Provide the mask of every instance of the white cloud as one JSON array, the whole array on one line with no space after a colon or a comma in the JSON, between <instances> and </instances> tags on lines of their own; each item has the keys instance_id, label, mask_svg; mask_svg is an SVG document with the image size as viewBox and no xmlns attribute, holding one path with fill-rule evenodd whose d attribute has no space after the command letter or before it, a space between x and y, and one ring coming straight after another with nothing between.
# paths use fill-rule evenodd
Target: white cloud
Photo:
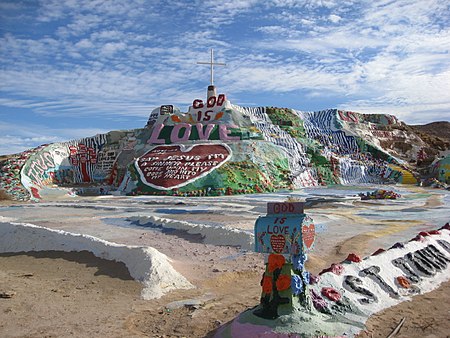
<instances>
[{"instance_id":1,"label":"white cloud","mask_svg":"<svg viewBox=\"0 0 450 338\"><path fill-rule=\"evenodd\" d=\"M338 2L331 0L269 0L268 4L275 7L293 8L297 8L302 7L310 9L321 8L321 7L326 8L332 8L337 6L342 2Z\"/></svg>"},{"instance_id":2,"label":"white cloud","mask_svg":"<svg viewBox=\"0 0 450 338\"><path fill-rule=\"evenodd\" d=\"M213 0L207 0L202 2L199 8L199 13L202 20L202 26L209 27L216 27L219 25L229 25L233 23L237 16L250 12L254 15L261 9L259 0L231 0L220 2Z\"/></svg>"},{"instance_id":3,"label":"white cloud","mask_svg":"<svg viewBox=\"0 0 450 338\"><path fill-rule=\"evenodd\" d=\"M116 30L104 30L100 31L93 32L90 37L94 40L120 40L124 38L125 36L124 32L123 32Z\"/></svg>"},{"instance_id":4,"label":"white cloud","mask_svg":"<svg viewBox=\"0 0 450 338\"><path fill-rule=\"evenodd\" d=\"M247 62L243 61L239 66L233 67L223 78L228 88L235 92L246 90L261 92L286 92L313 88L316 90L320 90L338 92L342 91L336 83L336 77L330 73L321 72L301 66L287 65L288 66L279 65L271 68L270 64L264 63L255 66L253 62Z\"/></svg>"},{"instance_id":5,"label":"white cloud","mask_svg":"<svg viewBox=\"0 0 450 338\"><path fill-rule=\"evenodd\" d=\"M273 26L265 26L257 28L256 31L262 32L270 35L274 35L279 37L284 36L290 37L292 34L292 30L286 27L275 25L271 25Z\"/></svg>"},{"instance_id":6,"label":"white cloud","mask_svg":"<svg viewBox=\"0 0 450 338\"><path fill-rule=\"evenodd\" d=\"M123 50L127 47L125 43L121 42L109 42L105 44L102 47L100 52L102 56L110 57L114 55L114 54Z\"/></svg>"},{"instance_id":7,"label":"white cloud","mask_svg":"<svg viewBox=\"0 0 450 338\"><path fill-rule=\"evenodd\" d=\"M334 14L330 14L332 15L329 15L328 19L333 23L339 23L337 22L341 21L342 18L339 16Z\"/></svg>"},{"instance_id":8,"label":"white cloud","mask_svg":"<svg viewBox=\"0 0 450 338\"><path fill-rule=\"evenodd\" d=\"M95 128L69 128L65 129L55 128L49 128L48 126L36 124L19 124L0 122L0 134L2 134L0 145L0 155L19 153L28 149L44 144L74 140L99 134L109 132L106 130Z\"/></svg>"},{"instance_id":9,"label":"white cloud","mask_svg":"<svg viewBox=\"0 0 450 338\"><path fill-rule=\"evenodd\" d=\"M82 39L73 46L76 48L86 49L93 48L94 46L94 45L90 40L86 39Z\"/></svg>"},{"instance_id":10,"label":"white cloud","mask_svg":"<svg viewBox=\"0 0 450 338\"><path fill-rule=\"evenodd\" d=\"M0 104L25 108L45 116L89 115L93 112L117 117L126 116L147 117L150 107L165 103L175 103L185 110L194 97L202 97L209 79L208 68L195 63L209 59L209 48L215 48L217 62L227 62L227 67L216 68L216 83L242 101L254 99L239 97L244 90L249 95L264 93L282 93L293 96L301 94L297 108L301 109L303 95L323 97L337 96L350 109L387 109L394 114L396 108L408 119L409 112L443 112L450 107L449 70L450 31L448 25L449 8L445 1L437 0L413 2L404 0L369 2L338 1L272 0L265 2L254 0L234 0L223 3L210 0L202 2L158 1L45 0L40 2L36 21L32 18L20 28L30 32L19 35L12 31L0 37L2 97ZM34 11L25 5L20 15Z\"/></svg>"}]
</instances>

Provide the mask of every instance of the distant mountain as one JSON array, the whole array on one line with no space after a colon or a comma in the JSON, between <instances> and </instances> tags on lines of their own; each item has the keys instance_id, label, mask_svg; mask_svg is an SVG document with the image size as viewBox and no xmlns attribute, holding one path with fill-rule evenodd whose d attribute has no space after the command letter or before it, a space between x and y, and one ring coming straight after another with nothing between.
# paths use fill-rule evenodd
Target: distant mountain
<instances>
[{"instance_id":1,"label":"distant mountain","mask_svg":"<svg viewBox=\"0 0 450 338\"><path fill-rule=\"evenodd\" d=\"M422 133L425 135L438 137L450 142L450 122L446 121L437 121L439 122L434 122L423 125L412 125L408 126L411 127L414 131L418 133Z\"/></svg>"},{"instance_id":2,"label":"distant mountain","mask_svg":"<svg viewBox=\"0 0 450 338\"><path fill-rule=\"evenodd\" d=\"M208 101L195 100L186 114L170 104L152 110L146 128L123 131L115 131L73 141L46 145L15 155L0 158L0 196L21 200L38 200L49 196L73 194L106 194L112 191L118 194L138 195L142 194L159 195L197 196L269 192L284 189L294 189L310 186L337 184L392 183L417 184L421 177L432 176L444 181L449 179L448 155L450 151L449 122L437 122L422 126L408 126L392 115L364 114L334 109L314 112L307 112L275 107L242 107L232 104L222 95L209 95Z\"/></svg>"}]
</instances>

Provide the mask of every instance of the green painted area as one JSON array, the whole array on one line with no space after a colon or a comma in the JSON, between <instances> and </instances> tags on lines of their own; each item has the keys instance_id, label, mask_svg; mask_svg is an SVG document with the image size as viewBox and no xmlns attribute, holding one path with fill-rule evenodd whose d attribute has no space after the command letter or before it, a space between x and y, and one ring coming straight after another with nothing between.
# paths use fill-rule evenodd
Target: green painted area
<instances>
[{"instance_id":1,"label":"green painted area","mask_svg":"<svg viewBox=\"0 0 450 338\"><path fill-rule=\"evenodd\" d=\"M291 189L290 173L288 160L272 143L264 142L243 141L238 143L229 144L233 154L231 160L207 175L179 188L168 190L159 190L151 187L143 183L138 175L134 165L130 165L129 168L132 179L138 181L137 188L130 194L169 195L196 196L211 196L254 193L271 192L282 189Z\"/></svg>"},{"instance_id":2,"label":"green painted area","mask_svg":"<svg viewBox=\"0 0 450 338\"><path fill-rule=\"evenodd\" d=\"M303 121L300 117L293 113L291 109L285 108L281 108L267 107L266 111L273 123L278 125L283 130L287 132L305 146L307 154L312 165L316 168L320 185L321 184L331 185L339 183L339 179L335 173L333 172L331 163L325 157L320 154L324 146L317 141L307 137Z\"/></svg>"},{"instance_id":3,"label":"green painted area","mask_svg":"<svg viewBox=\"0 0 450 338\"><path fill-rule=\"evenodd\" d=\"M290 134L293 137L299 139L306 139L306 133L304 127L303 120L300 119L300 117L293 113L291 109L283 108L267 107L266 112L273 123L274 124L279 126L283 130Z\"/></svg>"},{"instance_id":4,"label":"green painted area","mask_svg":"<svg viewBox=\"0 0 450 338\"><path fill-rule=\"evenodd\" d=\"M437 171L437 177L439 181L444 182L448 184L450 184L450 156L446 156L446 157L442 159L438 162Z\"/></svg>"},{"instance_id":5,"label":"green painted area","mask_svg":"<svg viewBox=\"0 0 450 338\"><path fill-rule=\"evenodd\" d=\"M318 144L307 148L307 154L311 162L317 170L317 173L319 184L326 185L331 185L339 183L339 178L337 174L333 170L333 166L331 162L326 158L320 154L320 148Z\"/></svg>"},{"instance_id":6,"label":"green painted area","mask_svg":"<svg viewBox=\"0 0 450 338\"><path fill-rule=\"evenodd\" d=\"M356 137L356 139L361 150L361 152L368 152L374 157L372 158L376 158L380 160L386 161L390 163L396 163L397 161L390 155L386 152L377 148L372 145L368 144L367 142L362 139L358 137Z\"/></svg>"}]
</instances>

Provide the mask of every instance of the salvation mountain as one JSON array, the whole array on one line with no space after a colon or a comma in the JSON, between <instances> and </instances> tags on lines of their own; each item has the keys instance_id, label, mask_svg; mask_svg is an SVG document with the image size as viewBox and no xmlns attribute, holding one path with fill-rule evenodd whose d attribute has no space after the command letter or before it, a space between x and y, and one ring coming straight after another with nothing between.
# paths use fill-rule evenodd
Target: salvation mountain
<instances>
[{"instance_id":1,"label":"salvation mountain","mask_svg":"<svg viewBox=\"0 0 450 338\"><path fill-rule=\"evenodd\" d=\"M331 184L355 185L363 183L391 183L416 184L427 177L449 183L450 175L450 148L449 135L435 132L436 124L421 126L408 126L390 114L364 114L336 109L308 112L285 108L265 107L243 107L232 104L223 94L217 95L209 92L207 101L195 100L186 114L170 104L152 110L147 124L144 128L106 133L71 141L45 145L17 154L0 157L0 198L19 200L38 200L57 195L84 194L164 195L185 196L206 196L257 193ZM450 122L439 122L439 130L450 130Z\"/></svg>"}]
</instances>

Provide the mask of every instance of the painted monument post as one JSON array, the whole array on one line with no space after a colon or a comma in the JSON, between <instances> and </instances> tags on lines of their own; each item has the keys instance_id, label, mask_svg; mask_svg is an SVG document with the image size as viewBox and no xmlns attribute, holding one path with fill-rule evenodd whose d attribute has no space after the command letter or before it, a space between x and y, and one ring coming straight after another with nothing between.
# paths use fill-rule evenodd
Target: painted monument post
<instances>
[{"instance_id":1,"label":"painted monument post","mask_svg":"<svg viewBox=\"0 0 450 338\"><path fill-rule=\"evenodd\" d=\"M282 202L278 203L268 203L267 216L259 217L255 225L255 251L267 254L266 268L261 282L262 288L261 302L259 307L254 311L254 315L267 319L275 319L282 315L289 314L301 308L311 309L312 307L308 290L310 276L304 266L307 259L307 252L312 249L315 238L315 226L312 219L304 213L304 202Z\"/></svg>"}]
</instances>

